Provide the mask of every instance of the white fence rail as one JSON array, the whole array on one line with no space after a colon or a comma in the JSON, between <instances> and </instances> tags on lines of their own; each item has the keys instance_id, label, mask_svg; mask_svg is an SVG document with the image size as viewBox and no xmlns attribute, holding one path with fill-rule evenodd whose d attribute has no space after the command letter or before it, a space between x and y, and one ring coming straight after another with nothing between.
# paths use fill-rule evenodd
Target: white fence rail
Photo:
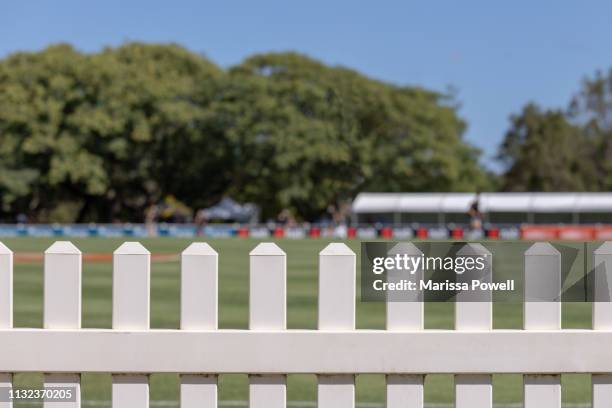
<instances>
[{"instance_id":1,"label":"white fence rail","mask_svg":"<svg viewBox=\"0 0 612 408\"><path fill-rule=\"evenodd\" d=\"M0 243L0 386L10 386L12 372L44 372L45 386L68 385L80 388L80 372L112 373L112 407L129 408L149 407L148 373L180 373L180 407L217 408L217 374L249 373L249 405L254 408L286 408L286 374L307 373L318 374L318 407L323 408L355 408L355 373L378 373L387 375L387 407L392 408L423 408L424 375L431 373L455 373L456 408L492 408L492 373L524 373L524 407L529 408L561 408L560 373L591 373L594 408L612 407L612 307L610 302L593 302L593 330L561 330L561 303L552 298L550 302L527 302L524 306L524 330L492 330L492 305L489 298L474 303L459 298L455 308L455 330L424 330L423 303L387 303L387 330L355 330L356 256L345 244L329 244L319 255L318 330L286 330L286 254L271 242L258 245L250 254L249 330L218 330L218 254L204 242L190 245L181 255L181 330L150 330L150 254L140 243L125 243L113 253L113 329L81 329L81 252L69 242L56 242L44 254L44 329L12 328L12 252ZM561 275L561 256L550 244L538 243L525 252L525 288L557 284ZM612 281L612 243L606 243L594 252L596 290L608 290ZM480 244L467 244L463 251L473 253L487 251ZM80 397L75 402L53 403L53 408L80 407ZM419 251L413 244L402 244L402 251ZM12 405L0 402L0 408Z\"/></svg>"}]
</instances>

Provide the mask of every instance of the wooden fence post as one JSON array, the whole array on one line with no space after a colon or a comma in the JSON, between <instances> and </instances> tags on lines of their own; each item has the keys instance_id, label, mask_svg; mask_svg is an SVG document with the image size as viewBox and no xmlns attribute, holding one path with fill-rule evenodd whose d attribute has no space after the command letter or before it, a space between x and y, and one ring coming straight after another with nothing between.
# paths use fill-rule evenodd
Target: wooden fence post
<instances>
[{"instance_id":1,"label":"wooden fence post","mask_svg":"<svg viewBox=\"0 0 612 408\"><path fill-rule=\"evenodd\" d=\"M218 330L218 253L206 243L193 243L181 253L181 293L180 297L181 311L181 330ZM217 375L202 375L182 374L180 378L180 408L217 408Z\"/></svg>"},{"instance_id":2,"label":"wooden fence post","mask_svg":"<svg viewBox=\"0 0 612 408\"><path fill-rule=\"evenodd\" d=\"M318 330L355 330L356 274L356 257L354 252L343 243L331 243L319 253L319 275ZM355 408L355 375L318 375L318 408Z\"/></svg>"},{"instance_id":3,"label":"wooden fence post","mask_svg":"<svg viewBox=\"0 0 612 408\"><path fill-rule=\"evenodd\" d=\"M261 243L250 252L249 307L249 330L286 330L286 253L274 243ZM249 375L249 408L286 408L286 375Z\"/></svg>"},{"instance_id":4,"label":"wooden fence post","mask_svg":"<svg viewBox=\"0 0 612 408\"><path fill-rule=\"evenodd\" d=\"M13 326L13 252L0 241L0 329L11 329ZM0 387L4 388L8 388L12 387L12 375L9 373L0 373ZM0 402L0 408L12 408L12 402Z\"/></svg>"},{"instance_id":5,"label":"wooden fence post","mask_svg":"<svg viewBox=\"0 0 612 408\"><path fill-rule=\"evenodd\" d=\"M593 291L594 297L592 306L593 318L593 330L612 330L612 241L608 241L595 250L593 255L594 259L593 265L594 269L594 284ZM612 374L602 374L600 375L592 375L592 388L593 408L608 408L612 403Z\"/></svg>"},{"instance_id":6,"label":"wooden fence post","mask_svg":"<svg viewBox=\"0 0 612 408\"><path fill-rule=\"evenodd\" d=\"M525 253L524 276L524 330L561 330L561 254L550 243L542 242L533 244ZM561 384L559 375L524 375L524 408L561 408Z\"/></svg>"},{"instance_id":7,"label":"wooden fence post","mask_svg":"<svg viewBox=\"0 0 612 408\"><path fill-rule=\"evenodd\" d=\"M113 312L112 321L113 329L141 331L150 329L150 253L139 242L126 242L115 251L113 257ZM121 375L113 374L112 379L112 408L149 408L149 388L148 375L137 374Z\"/></svg>"},{"instance_id":8,"label":"wooden fence post","mask_svg":"<svg viewBox=\"0 0 612 408\"><path fill-rule=\"evenodd\" d=\"M81 329L81 279L82 257L81 253L70 241L58 241L53 244L45 251L44 258L44 329ZM45 388L62 387L72 387L75 391L75 401L68 401L44 402L44 407L69 408L80 407L80 374L52 374L45 374L44 382Z\"/></svg>"},{"instance_id":9,"label":"wooden fence post","mask_svg":"<svg viewBox=\"0 0 612 408\"><path fill-rule=\"evenodd\" d=\"M399 296L388 296L386 307L386 329L390 331L409 331L424 330L424 313L423 290L416 290L411 293L403 293ZM424 403L424 375L386 375L386 394L387 408L422 408ZM399 282L404 279L419 284L424 277L423 268L421 267L413 274L406 270L388 270L387 282ZM389 252L390 257L398 254L413 257L419 257L424 254L412 243L397 243Z\"/></svg>"},{"instance_id":10,"label":"wooden fence post","mask_svg":"<svg viewBox=\"0 0 612 408\"><path fill-rule=\"evenodd\" d=\"M470 291L466 292L459 292L456 297L455 310L455 330L490 331L492 327L492 293L488 291ZM460 374L455 376L456 408L492 408L492 376L487 374L479 375L466 375ZM457 282L466 282L471 283L471 279L477 279L483 282L492 282L492 256L488 249L478 243L468 243L457 252L457 257L485 257L483 271L472 270L457 275Z\"/></svg>"}]
</instances>

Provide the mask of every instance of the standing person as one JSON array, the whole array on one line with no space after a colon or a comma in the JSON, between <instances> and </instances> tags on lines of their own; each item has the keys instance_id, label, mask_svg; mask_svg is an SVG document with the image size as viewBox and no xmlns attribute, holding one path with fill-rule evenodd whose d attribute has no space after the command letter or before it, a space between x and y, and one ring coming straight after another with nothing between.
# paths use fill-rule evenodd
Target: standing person
<instances>
[{"instance_id":1,"label":"standing person","mask_svg":"<svg viewBox=\"0 0 612 408\"><path fill-rule=\"evenodd\" d=\"M157 235L157 222L159 215L159 206L153 203L147 207L145 211L145 223L148 235L148 236L153 237Z\"/></svg>"},{"instance_id":2,"label":"standing person","mask_svg":"<svg viewBox=\"0 0 612 408\"><path fill-rule=\"evenodd\" d=\"M195 220L196 228L196 236L203 236L204 234L204 229L208 222L208 213L205 209L201 209L196 212Z\"/></svg>"},{"instance_id":3,"label":"standing person","mask_svg":"<svg viewBox=\"0 0 612 408\"><path fill-rule=\"evenodd\" d=\"M293 215L290 210L285 208L278 214L276 221L278 225L285 227L293 227L296 225L296 221Z\"/></svg>"},{"instance_id":4,"label":"standing person","mask_svg":"<svg viewBox=\"0 0 612 408\"><path fill-rule=\"evenodd\" d=\"M23 213L19 213L16 217L16 223L19 224L27 224L28 222L28 218L26 214L22 212Z\"/></svg>"},{"instance_id":5,"label":"standing person","mask_svg":"<svg viewBox=\"0 0 612 408\"><path fill-rule=\"evenodd\" d=\"M480 193L476 193L476 197L470 206L468 213L470 217L470 230L482 230L482 214L480 211L480 207L479 203L480 197Z\"/></svg>"}]
</instances>

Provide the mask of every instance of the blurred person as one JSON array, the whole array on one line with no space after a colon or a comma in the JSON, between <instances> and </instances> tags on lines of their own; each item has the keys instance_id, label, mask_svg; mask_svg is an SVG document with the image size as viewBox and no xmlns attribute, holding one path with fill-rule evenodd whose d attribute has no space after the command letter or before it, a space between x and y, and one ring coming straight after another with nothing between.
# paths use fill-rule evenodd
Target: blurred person
<instances>
[{"instance_id":1,"label":"blurred person","mask_svg":"<svg viewBox=\"0 0 612 408\"><path fill-rule=\"evenodd\" d=\"M196 236L203 236L204 234L204 230L208 222L208 213L205 209L201 209L197 211L196 210L195 219L194 219L196 226Z\"/></svg>"},{"instance_id":2,"label":"blurred person","mask_svg":"<svg viewBox=\"0 0 612 408\"><path fill-rule=\"evenodd\" d=\"M145 224L148 236L153 237L157 235L157 223L159 215L159 206L155 204L150 204L145 211Z\"/></svg>"},{"instance_id":3,"label":"blurred person","mask_svg":"<svg viewBox=\"0 0 612 408\"><path fill-rule=\"evenodd\" d=\"M28 222L28 218L26 214L24 213L19 213L16 217L16 223L19 224L27 224Z\"/></svg>"},{"instance_id":4,"label":"blurred person","mask_svg":"<svg viewBox=\"0 0 612 408\"><path fill-rule=\"evenodd\" d=\"M296 221L293 215L290 210L285 208L278 215L276 221L278 225L285 227L292 227L296 225Z\"/></svg>"},{"instance_id":5,"label":"blurred person","mask_svg":"<svg viewBox=\"0 0 612 408\"><path fill-rule=\"evenodd\" d=\"M472 202L468 211L468 215L470 216L470 230L482 230L482 214L480 211L480 206L479 202L480 198L480 193L477 193L475 198L473 202Z\"/></svg>"}]
</instances>

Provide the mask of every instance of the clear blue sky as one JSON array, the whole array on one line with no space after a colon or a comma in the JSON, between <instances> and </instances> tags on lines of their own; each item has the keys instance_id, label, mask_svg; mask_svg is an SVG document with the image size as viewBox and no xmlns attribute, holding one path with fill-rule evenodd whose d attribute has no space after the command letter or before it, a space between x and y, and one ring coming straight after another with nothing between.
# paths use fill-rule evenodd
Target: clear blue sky
<instances>
[{"instance_id":1,"label":"clear blue sky","mask_svg":"<svg viewBox=\"0 0 612 408\"><path fill-rule=\"evenodd\" d=\"M538 1L534 0L494 1L381 1L361 3L354 1L219 1L213 2L180 0L157 2L152 0L87 2L83 1L26 1L4 0L0 6L0 57L18 50L38 50L54 42L68 42L85 51L96 51L102 47L134 40L152 42L177 42L194 51L203 53L219 65L227 67L254 53L270 51L296 50L331 64L339 64L356 69L372 77L399 84L414 84L443 91L450 85L456 88L462 105L461 114L469 123L466 139L484 150L483 163L495 167L492 158L508 124L508 116L531 100L548 107L564 107L585 76L612 66L612 1Z\"/></svg>"}]
</instances>

